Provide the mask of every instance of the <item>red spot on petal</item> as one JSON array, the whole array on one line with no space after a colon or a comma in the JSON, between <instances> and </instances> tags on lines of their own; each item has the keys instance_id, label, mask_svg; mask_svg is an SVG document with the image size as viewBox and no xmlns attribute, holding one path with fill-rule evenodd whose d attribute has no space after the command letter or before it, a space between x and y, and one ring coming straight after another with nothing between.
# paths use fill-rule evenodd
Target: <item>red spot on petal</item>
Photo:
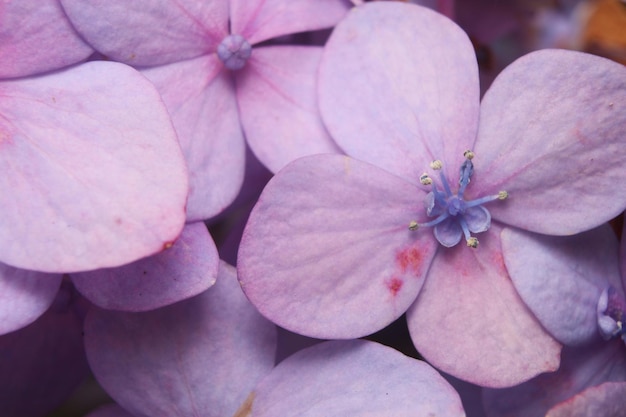
<instances>
[{"instance_id":1,"label":"red spot on petal","mask_svg":"<svg viewBox=\"0 0 626 417\"><path fill-rule=\"evenodd\" d=\"M397 253L396 258L396 263L399 267L401 272L404 273L410 272L417 273L420 271L423 261L423 255L418 248L414 247L410 247L403 250Z\"/></svg>"},{"instance_id":2,"label":"red spot on petal","mask_svg":"<svg viewBox=\"0 0 626 417\"><path fill-rule=\"evenodd\" d=\"M171 248L174 244L174 242L165 242L163 245L163 250L166 250Z\"/></svg>"},{"instance_id":3,"label":"red spot on petal","mask_svg":"<svg viewBox=\"0 0 626 417\"><path fill-rule=\"evenodd\" d=\"M396 296L398 292L399 292L403 285L403 281L401 279L394 277L390 278L392 279L386 280L386 282L385 283L393 296Z\"/></svg>"}]
</instances>

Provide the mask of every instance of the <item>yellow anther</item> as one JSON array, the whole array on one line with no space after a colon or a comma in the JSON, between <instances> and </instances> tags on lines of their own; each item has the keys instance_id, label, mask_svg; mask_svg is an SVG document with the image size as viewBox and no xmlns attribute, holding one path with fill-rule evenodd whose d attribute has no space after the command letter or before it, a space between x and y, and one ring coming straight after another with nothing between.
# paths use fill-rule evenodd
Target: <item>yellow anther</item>
<instances>
[{"instance_id":1,"label":"yellow anther","mask_svg":"<svg viewBox=\"0 0 626 417\"><path fill-rule=\"evenodd\" d=\"M463 154L463 155L465 158L470 160L474 158L475 154L470 150L466 150Z\"/></svg>"},{"instance_id":2,"label":"yellow anther","mask_svg":"<svg viewBox=\"0 0 626 417\"><path fill-rule=\"evenodd\" d=\"M410 229L408 230L415 231L419 228L419 224L415 220L413 220L411 221L410 222L408 227Z\"/></svg>"},{"instance_id":3,"label":"yellow anther","mask_svg":"<svg viewBox=\"0 0 626 417\"><path fill-rule=\"evenodd\" d=\"M439 170L442 169L443 164L442 163L440 160L435 160L430 163L430 167L435 170Z\"/></svg>"},{"instance_id":4,"label":"yellow anther","mask_svg":"<svg viewBox=\"0 0 626 417\"><path fill-rule=\"evenodd\" d=\"M420 176L420 183L423 185L431 185L432 183L432 179L428 176L429 175L425 173Z\"/></svg>"},{"instance_id":5,"label":"yellow anther","mask_svg":"<svg viewBox=\"0 0 626 417\"><path fill-rule=\"evenodd\" d=\"M474 237L470 237L466 242L467 242L467 246L473 248L477 248L479 243L478 239Z\"/></svg>"},{"instance_id":6,"label":"yellow anther","mask_svg":"<svg viewBox=\"0 0 626 417\"><path fill-rule=\"evenodd\" d=\"M498 192L498 199L500 200L504 200L508 198L508 192L503 190Z\"/></svg>"}]
</instances>

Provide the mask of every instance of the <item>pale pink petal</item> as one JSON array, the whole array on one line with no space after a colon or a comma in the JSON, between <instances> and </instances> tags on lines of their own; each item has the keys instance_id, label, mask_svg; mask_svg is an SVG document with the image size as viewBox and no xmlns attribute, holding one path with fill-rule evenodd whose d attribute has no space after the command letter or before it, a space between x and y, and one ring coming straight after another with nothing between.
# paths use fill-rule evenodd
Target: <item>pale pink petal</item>
<instances>
[{"instance_id":1,"label":"pale pink petal","mask_svg":"<svg viewBox=\"0 0 626 417\"><path fill-rule=\"evenodd\" d=\"M228 0L197 1L193 0L106 0L60 0L68 16L78 32L97 50L113 60L136 66L150 66L168 63L199 56L216 50L219 43L228 33Z\"/></svg>"},{"instance_id":2,"label":"pale pink petal","mask_svg":"<svg viewBox=\"0 0 626 417\"><path fill-rule=\"evenodd\" d=\"M618 185L626 183L624 164L626 157L626 137L623 133L626 125L626 68L606 59L578 52L562 50L544 50L529 54L517 60L500 74L486 94L482 102L479 137L474 150L481 163L480 178L476 178L476 186L486 194L506 189L510 198L502 204L488 206L493 218L518 227L539 233L559 235L571 235L598 226L621 213L626 205L626 195Z\"/></svg>"},{"instance_id":3,"label":"pale pink petal","mask_svg":"<svg viewBox=\"0 0 626 417\"><path fill-rule=\"evenodd\" d=\"M428 9L415 5L392 2L374 2L355 8L335 29L328 42L321 62L319 80L319 100L322 117L332 137L348 155L376 165L416 183L431 161L441 158L444 171L452 184L458 182L458 172L465 150L472 147L476 136L479 108L478 68L472 45L464 32L448 19Z\"/></svg>"},{"instance_id":4,"label":"pale pink petal","mask_svg":"<svg viewBox=\"0 0 626 417\"><path fill-rule=\"evenodd\" d=\"M54 300L60 287L62 276L58 274L48 274L15 268L0 263L0 335L11 332L24 327L34 321L48 309Z\"/></svg>"},{"instance_id":5,"label":"pale pink petal","mask_svg":"<svg viewBox=\"0 0 626 417\"><path fill-rule=\"evenodd\" d=\"M373 342L358 340L325 342L298 352L277 366L255 389L251 415L258 417L294 416L303 417L332 416L353 417L401 417L434 416L461 417L465 416L459 396L449 384L432 368L424 362L408 357L393 349Z\"/></svg>"},{"instance_id":6,"label":"pale pink petal","mask_svg":"<svg viewBox=\"0 0 626 417\"><path fill-rule=\"evenodd\" d=\"M283 35L332 27L345 16L346 12L351 8L348 0L230 0L231 33L241 35L252 44Z\"/></svg>"},{"instance_id":7,"label":"pale pink petal","mask_svg":"<svg viewBox=\"0 0 626 417\"><path fill-rule=\"evenodd\" d=\"M407 319L411 336L418 351L434 366L456 377L481 386L498 387L512 386L529 379L542 372L555 370L558 366L561 346L544 330L517 294L504 265L499 237L501 227L492 224L490 233L481 235L480 246L474 250L464 246L459 246L439 251L429 271L426 282L416 301L407 312Z\"/></svg>"},{"instance_id":8,"label":"pale pink petal","mask_svg":"<svg viewBox=\"0 0 626 417\"><path fill-rule=\"evenodd\" d=\"M235 268L221 262L217 284L200 295L164 308L142 313L119 312L94 309L89 312L85 325L85 343L88 359L95 376L103 387L122 407L135 416L192 416L215 417L233 416L260 378L269 372L274 364L276 345L276 327L262 318L246 299L238 285Z\"/></svg>"},{"instance_id":9,"label":"pale pink petal","mask_svg":"<svg viewBox=\"0 0 626 417\"><path fill-rule=\"evenodd\" d=\"M189 170L190 180L190 192L187 208L187 221L201 220L220 214L234 199L242 186L245 163L245 142L240 125L233 80L214 54L202 57L142 71L157 87L172 117Z\"/></svg>"},{"instance_id":10,"label":"pale pink petal","mask_svg":"<svg viewBox=\"0 0 626 417\"><path fill-rule=\"evenodd\" d=\"M8 174L0 176L0 189L11 191L0 193L0 231L0 261L17 267L48 272L69 272L121 265L158 252L175 239L183 227L187 187L187 176L183 158L167 112L153 86L137 72L122 64L106 62L92 62L52 75L0 83L0 171Z\"/></svg>"},{"instance_id":11,"label":"pale pink petal","mask_svg":"<svg viewBox=\"0 0 626 417\"><path fill-rule=\"evenodd\" d=\"M199 294L207 289L215 283L219 261L216 248L203 222L187 224L172 247L153 256L119 267L88 272L72 274L72 279L77 289L94 304L106 309L126 311L145 311L165 306Z\"/></svg>"},{"instance_id":12,"label":"pale pink petal","mask_svg":"<svg viewBox=\"0 0 626 417\"><path fill-rule=\"evenodd\" d=\"M626 408L626 382L608 382L598 386L590 388L567 400L557 405L548 411L545 417L622 417Z\"/></svg>"},{"instance_id":13,"label":"pale pink petal","mask_svg":"<svg viewBox=\"0 0 626 417\"><path fill-rule=\"evenodd\" d=\"M501 234L503 255L507 270L518 293L525 303L546 329L560 342L569 345L576 345L588 342L599 337L597 318L597 306L601 293L611 285L623 298L624 292L618 266L618 242L610 226L606 225L600 228L574 236L561 237L541 235L522 231L512 228L505 228Z\"/></svg>"},{"instance_id":14,"label":"pale pink petal","mask_svg":"<svg viewBox=\"0 0 626 417\"><path fill-rule=\"evenodd\" d=\"M412 302L421 288L425 274L438 245L430 233L416 233L407 228L422 207L423 191L402 179L369 164L340 155L316 155L298 159L285 167L267 185L251 215L243 235L238 258L238 274L245 293L262 314L279 325L297 333L320 338L353 338L369 334L384 327L400 316Z\"/></svg>"},{"instance_id":15,"label":"pale pink petal","mask_svg":"<svg viewBox=\"0 0 626 417\"><path fill-rule=\"evenodd\" d=\"M322 49L318 47L292 46L260 47L255 50L245 69L236 73L237 95L242 124L249 144L255 154L271 171L276 172L289 162L302 156L319 153L341 153L335 142L329 136L320 118L316 95L316 76Z\"/></svg>"},{"instance_id":16,"label":"pale pink petal","mask_svg":"<svg viewBox=\"0 0 626 417\"><path fill-rule=\"evenodd\" d=\"M94 50L82 40L71 25L57 0L40 0L35 2L29 1L0 1L0 78L26 76L64 67L86 59Z\"/></svg>"}]
</instances>

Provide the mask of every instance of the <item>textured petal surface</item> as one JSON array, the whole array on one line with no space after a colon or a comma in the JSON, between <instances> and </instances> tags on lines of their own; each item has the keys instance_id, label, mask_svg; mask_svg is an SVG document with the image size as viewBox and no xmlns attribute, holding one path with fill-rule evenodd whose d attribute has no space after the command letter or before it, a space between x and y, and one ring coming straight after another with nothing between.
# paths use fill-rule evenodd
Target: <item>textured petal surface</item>
<instances>
[{"instance_id":1,"label":"textured petal surface","mask_svg":"<svg viewBox=\"0 0 626 417\"><path fill-rule=\"evenodd\" d=\"M190 182L190 193L187 205L187 221L202 220L219 214L233 201L239 191L243 181L245 161L245 142L240 124L233 81L214 54L195 59L142 71L157 87L171 115L189 168Z\"/></svg>"},{"instance_id":2,"label":"textured petal surface","mask_svg":"<svg viewBox=\"0 0 626 417\"><path fill-rule=\"evenodd\" d=\"M15 268L0 263L0 335L19 329L33 322L47 310L53 302L60 287L62 276L58 274L48 274Z\"/></svg>"},{"instance_id":3,"label":"textured petal surface","mask_svg":"<svg viewBox=\"0 0 626 417\"><path fill-rule=\"evenodd\" d=\"M431 234L411 232L407 226L420 211L425 193L406 181L374 166L340 155L317 155L298 159L283 169L269 182L252 213L245 230L238 256L238 274L245 293L266 317L288 330L319 338L348 338L359 337L381 329L404 313L419 291L437 245Z\"/></svg>"},{"instance_id":4,"label":"textured petal surface","mask_svg":"<svg viewBox=\"0 0 626 417\"><path fill-rule=\"evenodd\" d=\"M503 71L486 94L482 102L479 137L474 150L481 163L480 178L476 178L476 185L487 194L507 190L510 198L502 204L489 205L489 209L493 218L518 227L545 234L566 235L573 234L598 226L619 214L626 206L626 192L617 185L626 183L626 171L623 164L626 157L626 137L623 133L626 128L626 70L623 66L603 58L572 51L558 50L544 50L529 54L517 60Z\"/></svg>"},{"instance_id":5,"label":"textured petal surface","mask_svg":"<svg viewBox=\"0 0 626 417\"><path fill-rule=\"evenodd\" d=\"M315 417L320 416L371 417L396 416L400 417L437 416L465 416L458 394L437 372L424 362L410 358L388 347L372 342L360 340L326 342L298 352L277 366L256 388L251 414L257 417Z\"/></svg>"},{"instance_id":6,"label":"textured petal surface","mask_svg":"<svg viewBox=\"0 0 626 417\"><path fill-rule=\"evenodd\" d=\"M458 170L463 159L463 151L471 147L476 136L479 108L478 68L472 45L463 31L446 18L421 6L391 2L376 2L357 7L336 27L327 44L320 68L319 83L319 98L322 117L333 139L351 156L374 164L416 183L431 161L441 158L450 183L458 183Z\"/></svg>"},{"instance_id":7,"label":"textured petal surface","mask_svg":"<svg viewBox=\"0 0 626 417\"><path fill-rule=\"evenodd\" d=\"M626 351L622 342L615 340L610 343L601 342L582 348L573 348L567 347L563 350L561 367L557 372L544 374L518 386L503 390L485 389L483 393L484 404L489 417L532 417L543 416L554 405L571 397L585 389L609 381L624 381L626 377ZM605 416L601 412L593 416Z\"/></svg>"},{"instance_id":8,"label":"textured petal surface","mask_svg":"<svg viewBox=\"0 0 626 417\"><path fill-rule=\"evenodd\" d=\"M219 261L216 247L204 223L186 224L181 234L172 247L158 254L120 267L83 273L72 274L72 279L77 289L94 304L106 309L126 311L142 311L151 310L168 305L199 294L214 284L217 276Z\"/></svg>"},{"instance_id":9,"label":"textured petal surface","mask_svg":"<svg viewBox=\"0 0 626 417\"><path fill-rule=\"evenodd\" d=\"M142 313L126 313L94 309L88 314L85 326L85 344L90 365L97 379L108 393L123 407L136 417L201 415L207 417L232 416L260 378L273 367L276 347L276 328L261 317L247 301L237 282L235 269L222 262L217 282L212 288L198 296L161 309Z\"/></svg>"},{"instance_id":10,"label":"textured petal surface","mask_svg":"<svg viewBox=\"0 0 626 417\"><path fill-rule=\"evenodd\" d=\"M282 35L327 28L331 27L341 20L349 9L350 5L349 0L230 0L231 33L242 35L252 44Z\"/></svg>"},{"instance_id":11,"label":"textured petal surface","mask_svg":"<svg viewBox=\"0 0 626 417\"><path fill-rule=\"evenodd\" d=\"M236 73L238 105L241 110L241 118L248 142L257 157L272 171L276 172L289 162L301 156L319 153L340 153L339 148L329 136L320 118L316 95L316 76L322 49L318 47L290 46L256 48L245 69Z\"/></svg>"},{"instance_id":12,"label":"textured petal surface","mask_svg":"<svg viewBox=\"0 0 626 417\"><path fill-rule=\"evenodd\" d=\"M52 306L47 312L32 324L15 332L0 336L0 408L2 416L13 417L40 417L46 415L65 401L89 372L84 352L82 333L82 321L76 310L71 288L64 285Z\"/></svg>"},{"instance_id":13,"label":"textured petal surface","mask_svg":"<svg viewBox=\"0 0 626 417\"><path fill-rule=\"evenodd\" d=\"M610 382L594 387L590 388L554 407L546 414L546 417L619 417L623 416L626 409L626 382Z\"/></svg>"},{"instance_id":14,"label":"textured petal surface","mask_svg":"<svg viewBox=\"0 0 626 417\"><path fill-rule=\"evenodd\" d=\"M196 1L192 0L109 0L105 2L98 0L60 0L67 14L78 32L98 51L113 60L136 66L150 66L169 63L198 56L216 50L219 43L228 33L228 0Z\"/></svg>"},{"instance_id":15,"label":"textured petal surface","mask_svg":"<svg viewBox=\"0 0 626 417\"><path fill-rule=\"evenodd\" d=\"M69 22L57 0L42 0L37 2L17 1L4 1L0 3L0 78L24 76L60 68L76 63L88 57L94 51L78 35Z\"/></svg>"},{"instance_id":16,"label":"textured petal surface","mask_svg":"<svg viewBox=\"0 0 626 417\"><path fill-rule=\"evenodd\" d=\"M539 373L556 369L559 364L560 345L543 329L516 293L505 268L499 239L500 227L492 224L491 229L480 237L480 246L476 249L460 246L439 251L428 274L425 285L416 301L407 312L407 320L411 336L418 351L434 366L458 378L483 386L498 387L511 386L531 378Z\"/></svg>"},{"instance_id":17,"label":"textured petal surface","mask_svg":"<svg viewBox=\"0 0 626 417\"><path fill-rule=\"evenodd\" d=\"M502 247L504 260L512 281L519 295L546 329L560 342L567 345L575 345L585 343L598 337L598 330L596 309L601 292L610 285L624 296L618 265L618 242L611 228L607 225L597 229L571 237L559 237L540 235L506 227L502 233Z\"/></svg>"},{"instance_id":18,"label":"textured petal surface","mask_svg":"<svg viewBox=\"0 0 626 417\"><path fill-rule=\"evenodd\" d=\"M121 64L106 62L91 62L53 75L0 83L0 172L9 173L0 177L0 189L12 191L1 194L0 245L1 261L21 268L51 272L68 272L120 265L160 251L166 243L174 240L183 226L187 187L187 176L183 158L168 115L154 87L137 72Z\"/></svg>"}]
</instances>

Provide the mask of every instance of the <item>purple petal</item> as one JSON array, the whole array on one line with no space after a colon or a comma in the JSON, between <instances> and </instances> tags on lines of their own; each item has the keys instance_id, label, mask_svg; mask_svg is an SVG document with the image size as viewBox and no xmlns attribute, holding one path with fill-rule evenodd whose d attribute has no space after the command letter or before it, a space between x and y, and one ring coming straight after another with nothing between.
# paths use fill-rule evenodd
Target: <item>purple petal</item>
<instances>
[{"instance_id":1,"label":"purple petal","mask_svg":"<svg viewBox=\"0 0 626 417\"><path fill-rule=\"evenodd\" d=\"M619 417L623 416L626 408L626 382L610 382L594 387L590 388L550 409L545 417Z\"/></svg>"},{"instance_id":2,"label":"purple petal","mask_svg":"<svg viewBox=\"0 0 626 417\"><path fill-rule=\"evenodd\" d=\"M434 235L438 242L445 247L449 248L454 246L458 244L463 236L463 232L461 227L459 223L454 217L449 217L434 227Z\"/></svg>"},{"instance_id":3,"label":"purple petal","mask_svg":"<svg viewBox=\"0 0 626 417\"><path fill-rule=\"evenodd\" d=\"M388 347L372 342L360 340L325 342L298 352L281 363L257 386L251 413L256 417L295 416L327 416L331 415L353 417L366 415L370 417L395 416L465 416L458 394L437 372L424 362L410 358Z\"/></svg>"},{"instance_id":4,"label":"purple petal","mask_svg":"<svg viewBox=\"0 0 626 417\"><path fill-rule=\"evenodd\" d=\"M54 300L60 287L62 276L37 272L14 268L0 263L0 335L8 333L24 327L37 319L48 309Z\"/></svg>"},{"instance_id":5,"label":"purple petal","mask_svg":"<svg viewBox=\"0 0 626 417\"><path fill-rule=\"evenodd\" d=\"M103 387L118 403L132 414L142 416L201 415L207 417L232 416L260 378L273 367L276 347L276 328L261 317L245 298L237 282L235 269L222 262L217 282L214 287L195 297L164 308L142 313L128 313L94 309L88 314L85 326L85 344L90 365L96 377Z\"/></svg>"},{"instance_id":6,"label":"purple petal","mask_svg":"<svg viewBox=\"0 0 626 417\"><path fill-rule=\"evenodd\" d=\"M491 223L491 218L490 214L488 210L481 206L474 206L476 207L471 207L465 210L464 214L464 218L467 223L469 231L473 233L479 233L487 231L490 227Z\"/></svg>"},{"instance_id":7,"label":"purple petal","mask_svg":"<svg viewBox=\"0 0 626 417\"><path fill-rule=\"evenodd\" d=\"M285 167L268 184L249 218L239 251L238 262L239 279L246 294L261 313L279 325L297 333L320 338L348 338L359 337L381 329L404 313L419 291L437 246L430 233L415 233L408 229L409 222L415 218L425 193L406 181L374 166L341 155L317 155L298 159Z\"/></svg>"},{"instance_id":8,"label":"purple petal","mask_svg":"<svg viewBox=\"0 0 626 417\"><path fill-rule=\"evenodd\" d=\"M238 105L241 110L241 118L248 142L257 157L272 171L276 172L289 162L302 156L320 153L337 153L341 152L324 127L319 114L316 95L316 76L322 49L317 47L289 46L256 48L245 70L236 73Z\"/></svg>"},{"instance_id":9,"label":"purple petal","mask_svg":"<svg viewBox=\"0 0 626 417\"><path fill-rule=\"evenodd\" d=\"M622 280L623 288L626 288L626 222L624 222L621 235L620 254L620 269Z\"/></svg>"},{"instance_id":10,"label":"purple petal","mask_svg":"<svg viewBox=\"0 0 626 417\"><path fill-rule=\"evenodd\" d=\"M252 44L283 35L328 28L333 26L344 17L350 6L348 0L230 0L231 33L242 35Z\"/></svg>"},{"instance_id":11,"label":"purple petal","mask_svg":"<svg viewBox=\"0 0 626 417\"><path fill-rule=\"evenodd\" d=\"M75 300L70 293L70 288L64 286L59 292L57 298L50 309L42 316L30 325L14 332L0 336L0 406L2 416L39 417L46 415L65 401L89 372L84 353L82 333L82 321L77 313Z\"/></svg>"},{"instance_id":12,"label":"purple petal","mask_svg":"<svg viewBox=\"0 0 626 417\"><path fill-rule=\"evenodd\" d=\"M58 1L54 0L43 0L38 2L10 1L0 3L0 55L2 59L0 66L0 78L15 77L21 77L65 67L85 59L94 51L77 34L66 17Z\"/></svg>"},{"instance_id":13,"label":"purple petal","mask_svg":"<svg viewBox=\"0 0 626 417\"><path fill-rule=\"evenodd\" d=\"M376 2L357 7L337 26L327 44L320 67L319 84L319 98L322 117L332 137L349 155L374 164L416 183L431 161L441 158L449 181L456 184L464 150L471 149L476 135L479 109L478 71L474 51L465 33L448 19L428 9L419 6L394 2Z\"/></svg>"},{"instance_id":14,"label":"purple petal","mask_svg":"<svg viewBox=\"0 0 626 417\"><path fill-rule=\"evenodd\" d=\"M172 247L158 254L120 267L83 273L72 274L72 279L77 289L92 302L100 307L107 309L136 312L150 310L165 306L199 294L214 284L217 276L219 260L216 247L204 223L186 224L181 234Z\"/></svg>"},{"instance_id":15,"label":"purple petal","mask_svg":"<svg viewBox=\"0 0 626 417\"><path fill-rule=\"evenodd\" d=\"M587 388L609 381L624 381L626 377L626 357L623 344L616 340L610 343L600 342L581 348L563 348L561 368L556 372L543 374L529 381L515 387L500 390L486 389L483 393L485 408L489 417L529 417L544 416L549 409L560 402L564 401ZM605 416L600 413L593 416Z\"/></svg>"},{"instance_id":16,"label":"purple petal","mask_svg":"<svg viewBox=\"0 0 626 417\"><path fill-rule=\"evenodd\" d=\"M17 267L48 272L68 272L120 265L157 252L176 238L183 226L187 186L186 168L169 117L154 87L137 72L121 64L106 62L92 62L52 75L0 83L0 171L12 174L0 177L0 188L12 193L0 193L0 206L3 214L0 218L0 245L1 261Z\"/></svg>"},{"instance_id":17,"label":"purple petal","mask_svg":"<svg viewBox=\"0 0 626 417\"><path fill-rule=\"evenodd\" d=\"M626 193L619 192L615 185L626 183L626 172L623 168L623 162L626 157L626 136L622 134L626 123L626 113L622 111L626 103L626 71L623 66L603 58L577 52L561 50L544 50L529 54L517 60L503 71L486 94L482 102L479 137L474 150L481 163L480 180L476 184L486 194L506 190L510 197L505 203L488 206L493 218L521 228L545 234L570 235L598 226L619 214L626 206Z\"/></svg>"},{"instance_id":18,"label":"purple petal","mask_svg":"<svg viewBox=\"0 0 626 417\"><path fill-rule=\"evenodd\" d=\"M187 221L203 220L216 215L223 211L235 198L243 181L245 153L245 142L240 125L233 81L214 54L187 61L145 70L141 72L156 85L172 117L190 173L190 192L187 208Z\"/></svg>"},{"instance_id":19,"label":"purple petal","mask_svg":"<svg viewBox=\"0 0 626 417\"><path fill-rule=\"evenodd\" d=\"M154 66L196 57L216 50L217 46L228 33L228 0L197 1L193 0L135 0L131 2L123 0L109 0L105 2L97 0L60 0L67 14L77 31L96 49L110 59L136 66Z\"/></svg>"},{"instance_id":20,"label":"purple petal","mask_svg":"<svg viewBox=\"0 0 626 417\"><path fill-rule=\"evenodd\" d=\"M501 387L514 385L533 377L539 373L556 369L559 363L560 346L540 325L516 293L505 268L498 237L501 228L492 224L490 233L481 236L480 245L475 250L462 246L440 250L432 264L422 291L416 301L407 312L407 320L411 336L418 351L434 366L456 377L481 386Z\"/></svg>"},{"instance_id":21,"label":"purple petal","mask_svg":"<svg viewBox=\"0 0 626 417\"><path fill-rule=\"evenodd\" d=\"M609 226L604 226L579 235L564 237L548 236L525 232L512 228L505 228L501 234L503 255L506 266L517 291L526 304L541 323L556 339L567 345L579 345L599 337L596 312L598 301L603 290L612 285L624 296L618 265L618 244L614 234Z\"/></svg>"}]
</instances>

